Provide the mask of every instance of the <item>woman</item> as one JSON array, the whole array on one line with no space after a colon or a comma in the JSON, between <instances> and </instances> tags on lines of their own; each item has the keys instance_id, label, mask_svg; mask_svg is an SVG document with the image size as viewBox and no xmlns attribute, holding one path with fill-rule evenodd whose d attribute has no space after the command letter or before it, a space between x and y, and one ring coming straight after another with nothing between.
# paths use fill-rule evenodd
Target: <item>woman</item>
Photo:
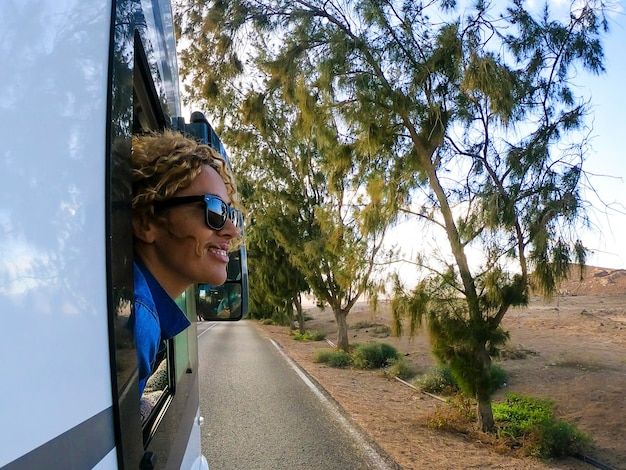
<instances>
[{"instance_id":1,"label":"woman","mask_svg":"<svg viewBox=\"0 0 626 470\"><path fill-rule=\"evenodd\" d=\"M237 191L224 159L212 149L180 134L168 131L161 134L152 134L133 138L132 158L133 212L135 306L133 324L139 363L140 395L144 390L148 378L152 372L156 357L164 342L189 326L190 322L174 301L188 286L198 283L221 285L226 281L226 268L229 260L228 253L239 240L238 212L230 206L237 203Z\"/></svg>"}]
</instances>

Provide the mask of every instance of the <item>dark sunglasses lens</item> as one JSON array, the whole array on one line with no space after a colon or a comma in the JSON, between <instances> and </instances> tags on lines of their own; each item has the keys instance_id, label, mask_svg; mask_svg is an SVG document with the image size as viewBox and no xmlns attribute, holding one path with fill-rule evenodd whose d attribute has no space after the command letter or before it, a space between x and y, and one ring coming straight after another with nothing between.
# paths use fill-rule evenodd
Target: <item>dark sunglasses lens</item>
<instances>
[{"instance_id":1,"label":"dark sunglasses lens","mask_svg":"<svg viewBox=\"0 0 626 470\"><path fill-rule=\"evenodd\" d=\"M221 230L224 226L226 222L228 210L228 206L224 202L217 198L206 199L206 218L208 226L212 229L217 230Z\"/></svg>"},{"instance_id":2,"label":"dark sunglasses lens","mask_svg":"<svg viewBox=\"0 0 626 470\"><path fill-rule=\"evenodd\" d=\"M229 212L228 217L236 228L239 226L239 215L238 211L234 209L229 207Z\"/></svg>"}]
</instances>

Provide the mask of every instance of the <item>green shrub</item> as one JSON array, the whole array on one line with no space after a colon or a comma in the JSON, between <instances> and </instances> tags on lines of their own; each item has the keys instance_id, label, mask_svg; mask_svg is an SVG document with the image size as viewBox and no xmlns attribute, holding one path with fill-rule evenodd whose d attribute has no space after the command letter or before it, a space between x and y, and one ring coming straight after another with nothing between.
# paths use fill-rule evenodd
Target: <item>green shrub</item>
<instances>
[{"instance_id":1,"label":"green shrub","mask_svg":"<svg viewBox=\"0 0 626 470\"><path fill-rule=\"evenodd\" d=\"M527 453L544 459L571 455L584 449L591 442L591 438L571 424L557 419L553 415L554 402L547 400L543 400L511 394L507 394L505 403L493 404L494 419L499 423L498 435L518 442L524 447Z\"/></svg>"},{"instance_id":2,"label":"green shrub","mask_svg":"<svg viewBox=\"0 0 626 470\"><path fill-rule=\"evenodd\" d=\"M326 337L326 333L321 332L317 331L307 331L302 334L297 331L294 331L291 333L295 340L302 341L323 341Z\"/></svg>"},{"instance_id":3,"label":"green shrub","mask_svg":"<svg viewBox=\"0 0 626 470\"><path fill-rule=\"evenodd\" d=\"M534 430L537 436L536 443L531 453L541 458L557 458L575 454L583 450L589 446L591 442L591 437L581 431L574 425L561 420L554 419L539 424Z\"/></svg>"},{"instance_id":4,"label":"green shrub","mask_svg":"<svg viewBox=\"0 0 626 470\"><path fill-rule=\"evenodd\" d=\"M490 388L489 393L492 394L501 388L507 383L508 379L508 374L503 368L498 365L492 365L490 371Z\"/></svg>"},{"instance_id":5,"label":"green shrub","mask_svg":"<svg viewBox=\"0 0 626 470\"><path fill-rule=\"evenodd\" d=\"M523 438L535 424L551 419L554 405L550 400L529 398L513 394L507 394L505 403L494 403L492 407L495 421L505 423L500 427L499 434L515 439Z\"/></svg>"},{"instance_id":6,"label":"green shrub","mask_svg":"<svg viewBox=\"0 0 626 470\"><path fill-rule=\"evenodd\" d=\"M331 349L319 349L314 352L313 357L313 361L317 363L324 363L332 367L340 368L347 367L350 363L350 355L343 350Z\"/></svg>"},{"instance_id":7,"label":"green shrub","mask_svg":"<svg viewBox=\"0 0 626 470\"><path fill-rule=\"evenodd\" d=\"M448 366L438 366L431 369L425 374L415 379L413 385L423 391L438 394L456 394L460 389ZM497 365L491 365L490 393L493 393L504 385L508 380L508 374L503 368Z\"/></svg>"},{"instance_id":8,"label":"green shrub","mask_svg":"<svg viewBox=\"0 0 626 470\"><path fill-rule=\"evenodd\" d=\"M458 392L459 388L450 371L449 367L445 366L438 366L432 368L426 373L416 378L413 382L414 386L423 391L436 394L453 394Z\"/></svg>"},{"instance_id":9,"label":"green shrub","mask_svg":"<svg viewBox=\"0 0 626 470\"><path fill-rule=\"evenodd\" d=\"M352 363L354 367L361 369L370 369L387 367L392 359L398 359L399 355L397 349L386 343L374 342L372 343L362 344L356 347L352 353Z\"/></svg>"},{"instance_id":10,"label":"green shrub","mask_svg":"<svg viewBox=\"0 0 626 470\"><path fill-rule=\"evenodd\" d=\"M413 378L417 372L414 366L407 361L403 357L396 359L389 359L389 366L385 370L385 376L391 378L397 377L403 380L407 380Z\"/></svg>"},{"instance_id":11,"label":"green shrub","mask_svg":"<svg viewBox=\"0 0 626 470\"><path fill-rule=\"evenodd\" d=\"M265 325L273 325L276 323L270 318L266 318L262 320L262 324Z\"/></svg>"}]
</instances>

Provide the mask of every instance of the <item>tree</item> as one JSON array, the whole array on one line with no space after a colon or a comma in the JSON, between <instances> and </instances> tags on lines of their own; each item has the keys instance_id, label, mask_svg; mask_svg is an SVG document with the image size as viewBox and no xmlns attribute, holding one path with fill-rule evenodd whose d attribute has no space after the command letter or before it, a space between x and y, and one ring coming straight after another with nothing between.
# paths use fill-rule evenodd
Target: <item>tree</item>
<instances>
[{"instance_id":1,"label":"tree","mask_svg":"<svg viewBox=\"0 0 626 470\"><path fill-rule=\"evenodd\" d=\"M304 89L323 97L324 110L336 117L351 137L353 160L365 155L390 155L384 173L389 197L399 205L407 204L408 188L412 188L413 212L446 235L447 251L436 257L430 252L421 258L426 273L412 292L407 293L398 285L394 309L400 334L403 316L410 317L410 335L426 319L437 357L450 367L465 391L476 398L480 428L490 430L494 425L487 385L492 357L508 337L500 324L509 308L526 303L531 286L549 295L567 273L570 262L584 263L585 251L572 230L585 214L579 188L586 141L574 138L584 125L587 106L573 94L570 81L577 67L598 73L603 71L600 36L607 28L601 2L575 2L563 23L551 18L547 4L539 18L534 18L519 0L515 0L497 17L490 3L478 0L465 17L455 13L453 0L425 2L304 0L214 2L204 10L197 2L189 9L191 21L213 30L213 46L229 51L228 69L245 69L231 45L248 35L264 50L250 55L263 60L271 83L278 82L290 91ZM203 70L197 62L188 61L193 82L219 94L221 83L214 70ZM309 100L292 101L304 115L309 109ZM481 252L479 262L469 263L469 250ZM186 33L203 35L191 27Z\"/></svg>"},{"instance_id":2,"label":"tree","mask_svg":"<svg viewBox=\"0 0 626 470\"><path fill-rule=\"evenodd\" d=\"M249 212L248 236L256 244L252 255L265 256L265 261L257 260L267 274L271 272L272 257L281 252L287 255L285 261L304 277L307 286L320 302L331 306L338 325L337 347L344 350L349 350L347 315L364 293L374 299L380 286L371 280L379 257L385 232L395 215L396 199L388 196L399 189L388 190L384 185L389 158L382 147L378 153L355 145L352 131L334 107L334 98L306 80L313 71L311 64L299 63L299 69L284 73L284 66L289 66L289 58L277 58L268 53L262 28L252 34L258 47L249 46L247 53L253 58L255 82L241 79L245 66L234 48L237 31L231 31L234 37L228 37L230 24L239 14L239 4L214 4L206 9L200 2L189 5L180 18L183 34L195 40L182 56L182 71L202 93L194 95L215 113L222 139L239 153L239 177L254 181L254 188L243 201ZM199 51L207 48L218 52L206 62Z\"/></svg>"},{"instance_id":3,"label":"tree","mask_svg":"<svg viewBox=\"0 0 626 470\"><path fill-rule=\"evenodd\" d=\"M294 329L294 306L296 311L299 330L302 335L306 332L301 295L310 290L303 273L290 262L288 254L277 242L272 233L275 219L264 212L268 209L261 205L257 208L253 201L255 186L248 183L247 175L243 172L238 180L241 187L242 180L252 191L244 191L244 198L249 206L255 207L247 221L248 225L254 229L249 230L246 242L249 261L248 265L250 280L250 304L251 316L255 318L274 318L278 316L281 321L286 317Z\"/></svg>"},{"instance_id":4,"label":"tree","mask_svg":"<svg viewBox=\"0 0 626 470\"><path fill-rule=\"evenodd\" d=\"M308 116L287 102L282 87L261 95L252 93L241 107L243 115L255 121L254 128L260 138L253 147L244 168L256 181L254 196L245 201L254 214L254 223L250 225L251 237L258 240L257 247L265 243L276 246L287 255L286 261L302 274L314 295L332 308L338 327L337 346L345 350L349 350L347 316L352 307L364 293L375 293L376 287L370 280L388 221L383 219L382 205L369 194L366 183L374 178L377 171L375 164L353 168L352 163L355 151L350 143L344 143L331 116L325 115L324 110L303 90L298 90L289 100L308 99L310 108ZM370 183L369 190L373 193L376 186ZM262 107L255 101L263 99Z\"/></svg>"}]
</instances>

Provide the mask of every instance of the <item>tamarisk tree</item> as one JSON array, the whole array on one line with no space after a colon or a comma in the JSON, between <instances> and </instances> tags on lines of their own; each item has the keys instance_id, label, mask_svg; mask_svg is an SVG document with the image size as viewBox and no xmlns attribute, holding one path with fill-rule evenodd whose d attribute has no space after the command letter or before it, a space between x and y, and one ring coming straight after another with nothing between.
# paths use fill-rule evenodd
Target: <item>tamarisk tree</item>
<instances>
[{"instance_id":1,"label":"tamarisk tree","mask_svg":"<svg viewBox=\"0 0 626 470\"><path fill-rule=\"evenodd\" d=\"M574 262L584 264L585 250L574 231L585 217L580 187L586 150L583 133L588 108L582 98L575 95L571 80L577 70L603 72L601 37L607 27L601 2L576 1L562 20L553 18L547 6L535 16L518 0L497 12L489 2L478 0L458 13L455 0L416 2L385 0L235 0L227 2L191 2L186 13L189 20L183 32L195 42L183 62L193 85L216 97L235 97L211 60L202 62L197 51L216 52L225 68L242 72L251 64L262 67L268 89L280 89L294 110L300 133L291 135L294 149L298 140L303 144L299 153L290 153L305 166L314 161L306 156L315 150L330 160L328 125L301 125L307 115L311 124L331 115L336 124L332 168L315 167L328 177L328 194L335 194L345 181L334 174L369 176L389 208L402 207L418 215L438 240L446 240L442 253L422 253L418 260L423 266L412 292L397 284L393 310L396 320L396 332L414 334L423 321L428 327L436 357L449 367L465 393L476 398L479 424L484 431L494 427L489 388L491 360L509 337L500 324L510 307L526 305L531 287L549 296ZM317 214L318 227L339 226L340 212ZM341 229L319 238L336 247L345 246ZM248 38L249 63L241 59L233 45ZM348 173L344 170L376 164L385 171ZM418 249L423 241L415 234L413 241ZM470 263L469 252L480 254ZM384 164L371 156L387 157Z\"/></svg>"},{"instance_id":2,"label":"tamarisk tree","mask_svg":"<svg viewBox=\"0 0 626 470\"><path fill-rule=\"evenodd\" d=\"M315 73L315 62L294 62L291 58L273 54L270 44L274 36L265 34L265 26L253 24L246 26L245 38L236 43L246 20L238 3L209 4L192 2L178 12L183 35L194 41L182 54L182 70L192 85L189 89L202 90L192 97L211 110L217 118L222 139L238 156L238 179L247 181L248 188L243 194L243 202L248 212L247 233L255 249L250 251L250 284L260 274L269 281L262 283L268 289L273 283L292 282L289 278L281 278L281 261L274 256L281 253L302 279L300 289L310 291L320 303L330 306L337 322L337 348L349 351L347 315L358 300L364 296L375 302L382 285L372 277L384 255L382 248L385 232L396 216L398 187L391 191L385 186L390 158L386 148L380 147L374 152L355 141L354 131L338 110L333 96L309 80ZM262 274L253 272L252 265L262 268ZM245 64L242 53L249 59Z\"/></svg>"}]
</instances>

